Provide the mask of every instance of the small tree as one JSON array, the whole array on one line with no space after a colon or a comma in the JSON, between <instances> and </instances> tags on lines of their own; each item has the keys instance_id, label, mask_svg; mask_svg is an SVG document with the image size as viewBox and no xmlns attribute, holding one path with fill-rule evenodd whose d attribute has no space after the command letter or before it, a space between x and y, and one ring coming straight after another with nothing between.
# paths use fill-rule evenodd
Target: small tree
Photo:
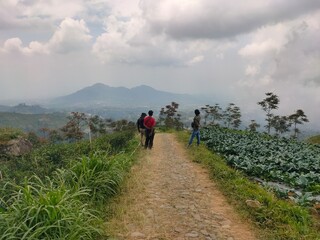
<instances>
[{"instance_id":1,"label":"small tree","mask_svg":"<svg viewBox=\"0 0 320 240\"><path fill-rule=\"evenodd\" d=\"M201 111L205 112L204 113L204 124L206 127L207 124L207 120L210 114L210 105L205 105L205 107L201 107Z\"/></svg>"},{"instance_id":2,"label":"small tree","mask_svg":"<svg viewBox=\"0 0 320 240\"><path fill-rule=\"evenodd\" d=\"M42 143L41 142L39 137L35 132L32 131L28 132L26 138L27 136L27 139L31 142L33 146L38 146Z\"/></svg>"},{"instance_id":3,"label":"small tree","mask_svg":"<svg viewBox=\"0 0 320 240\"><path fill-rule=\"evenodd\" d=\"M228 129L231 126L236 129L237 128L240 126L241 122L241 115L240 108L235 105L234 103L230 103L223 113L223 117L225 125Z\"/></svg>"},{"instance_id":4,"label":"small tree","mask_svg":"<svg viewBox=\"0 0 320 240\"><path fill-rule=\"evenodd\" d=\"M205 119L204 125L208 125L207 124L207 119L211 119L211 123L210 121L208 124L212 125L216 125L218 123L215 121L218 121L222 119L222 115L223 115L221 112L222 110L218 103L214 105L216 106L205 105L205 107L202 107L201 110L205 112L204 117L204 121Z\"/></svg>"},{"instance_id":5,"label":"small tree","mask_svg":"<svg viewBox=\"0 0 320 240\"><path fill-rule=\"evenodd\" d=\"M110 119L108 119L107 122L108 127L112 129L113 132L117 132L127 130L135 130L136 126L136 124L134 122L124 119L113 121Z\"/></svg>"},{"instance_id":6,"label":"small tree","mask_svg":"<svg viewBox=\"0 0 320 240\"><path fill-rule=\"evenodd\" d=\"M102 118L97 115L95 115L87 118L87 122L89 127L90 132L94 135L98 136L100 134L105 134L106 132L107 123L106 123L105 119Z\"/></svg>"},{"instance_id":7,"label":"small tree","mask_svg":"<svg viewBox=\"0 0 320 240\"><path fill-rule=\"evenodd\" d=\"M248 127L249 131L253 132L257 132L257 128L261 127L260 126L255 120L251 120L251 122Z\"/></svg>"},{"instance_id":8,"label":"small tree","mask_svg":"<svg viewBox=\"0 0 320 240\"><path fill-rule=\"evenodd\" d=\"M159 113L158 121L158 125L162 126L163 124L164 126L164 122L166 118L166 113L165 113L166 111L164 107L162 107Z\"/></svg>"},{"instance_id":9,"label":"small tree","mask_svg":"<svg viewBox=\"0 0 320 240\"><path fill-rule=\"evenodd\" d=\"M213 125L218 124L216 121L220 121L222 118L222 108L218 105L220 104L215 104L210 110L210 114L212 117L212 123Z\"/></svg>"},{"instance_id":10,"label":"small tree","mask_svg":"<svg viewBox=\"0 0 320 240\"><path fill-rule=\"evenodd\" d=\"M175 128L176 130L180 130L183 128L183 124L181 121L181 116L177 111L179 104L175 102L171 102L171 104L166 106L165 108L161 108L159 116L161 123L163 120L165 127L170 128Z\"/></svg>"},{"instance_id":11,"label":"small tree","mask_svg":"<svg viewBox=\"0 0 320 240\"><path fill-rule=\"evenodd\" d=\"M50 131L50 129L46 127L43 127L38 130L42 133L42 135L43 139L47 139Z\"/></svg>"},{"instance_id":12,"label":"small tree","mask_svg":"<svg viewBox=\"0 0 320 240\"><path fill-rule=\"evenodd\" d=\"M66 125L61 128L61 130L64 134L64 137L70 141L77 141L82 139L84 135L84 133L82 129L85 124L86 126L86 118L87 120L85 113L76 112L72 112L70 116L68 116L69 121L68 121Z\"/></svg>"},{"instance_id":13,"label":"small tree","mask_svg":"<svg viewBox=\"0 0 320 240\"><path fill-rule=\"evenodd\" d=\"M61 142L63 139L63 138L58 130L51 130L49 131L49 135L48 137L50 142L53 143Z\"/></svg>"},{"instance_id":14,"label":"small tree","mask_svg":"<svg viewBox=\"0 0 320 240\"><path fill-rule=\"evenodd\" d=\"M276 135L280 135L286 132L288 132L291 125L291 123L288 118L287 116L274 116L271 120L271 128L272 126L275 130Z\"/></svg>"},{"instance_id":15,"label":"small tree","mask_svg":"<svg viewBox=\"0 0 320 240\"><path fill-rule=\"evenodd\" d=\"M271 110L278 109L278 105L280 101L277 95L274 94L270 92L265 94L267 96L263 101L259 102L258 103L266 113L266 117L268 118L264 119L267 121L267 125L265 126L267 130L268 134L270 134L271 126L271 121L274 115L270 112L273 111Z\"/></svg>"},{"instance_id":16,"label":"small tree","mask_svg":"<svg viewBox=\"0 0 320 240\"><path fill-rule=\"evenodd\" d=\"M296 111L297 112L293 114L288 117L292 124L293 124L294 128L294 138L297 138L299 132L300 132L298 128L297 129L297 124L303 124L303 122L309 122L309 120L308 120L306 115L305 115L303 110L299 109Z\"/></svg>"}]
</instances>

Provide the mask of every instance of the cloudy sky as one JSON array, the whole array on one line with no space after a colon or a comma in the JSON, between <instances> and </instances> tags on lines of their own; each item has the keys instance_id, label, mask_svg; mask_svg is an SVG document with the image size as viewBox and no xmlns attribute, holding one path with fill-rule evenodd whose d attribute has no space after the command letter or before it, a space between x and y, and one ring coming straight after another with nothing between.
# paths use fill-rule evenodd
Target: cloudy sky
<instances>
[{"instance_id":1,"label":"cloudy sky","mask_svg":"<svg viewBox=\"0 0 320 240\"><path fill-rule=\"evenodd\" d=\"M279 115L291 114L298 109L303 109L311 122L320 128L320 0L244 0L240 1L226 0L32 0L0 0L0 103L13 99L38 99L65 95L98 82L114 86L134 87L143 84L162 90L178 93L201 94L211 96L214 100L210 104L235 102L242 110L243 115L250 119L255 112L263 114L257 103L264 98L266 92L273 92L280 97Z\"/></svg>"}]
</instances>

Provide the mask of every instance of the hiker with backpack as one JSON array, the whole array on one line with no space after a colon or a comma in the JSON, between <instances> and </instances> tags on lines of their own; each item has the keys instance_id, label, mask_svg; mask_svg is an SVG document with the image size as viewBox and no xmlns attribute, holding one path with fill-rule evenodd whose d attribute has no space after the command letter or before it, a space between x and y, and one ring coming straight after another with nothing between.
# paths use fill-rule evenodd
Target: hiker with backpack
<instances>
[{"instance_id":1,"label":"hiker with backpack","mask_svg":"<svg viewBox=\"0 0 320 240\"><path fill-rule=\"evenodd\" d=\"M148 111L148 117L147 115L144 119L144 125L146 129L145 131L146 137L145 145L145 149L147 148L152 149L153 145L154 136L155 134L155 130L154 128L156 124L155 118L153 116L153 111L151 110Z\"/></svg>"},{"instance_id":2,"label":"hiker with backpack","mask_svg":"<svg viewBox=\"0 0 320 240\"><path fill-rule=\"evenodd\" d=\"M140 138L141 146L144 146L145 136L145 129L146 129L144 125L144 118L148 115L145 113L141 113L141 115L137 121L136 125L137 125L138 132L140 133Z\"/></svg>"}]
</instances>

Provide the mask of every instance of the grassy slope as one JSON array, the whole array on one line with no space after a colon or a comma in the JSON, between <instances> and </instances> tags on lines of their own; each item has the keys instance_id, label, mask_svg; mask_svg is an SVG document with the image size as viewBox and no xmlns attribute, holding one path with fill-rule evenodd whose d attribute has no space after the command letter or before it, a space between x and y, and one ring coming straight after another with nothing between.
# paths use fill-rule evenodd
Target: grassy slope
<instances>
[{"instance_id":1,"label":"grassy slope","mask_svg":"<svg viewBox=\"0 0 320 240\"><path fill-rule=\"evenodd\" d=\"M202 145L198 148L192 148L188 151L193 160L206 166L210 171L212 179L216 182L222 192L227 198L229 202L235 206L244 218L248 218L255 223L260 232L261 239L285 240L294 239L309 239L311 240L320 239L320 230L319 225L307 209L295 205L289 202L277 199L272 193L268 192L258 185L248 180L242 173L227 166L225 160L216 154L208 150L205 146ZM247 207L246 200L256 200L260 202L262 207ZM181 131L178 135L179 141L188 142L188 134Z\"/></svg>"},{"instance_id":2,"label":"grassy slope","mask_svg":"<svg viewBox=\"0 0 320 240\"><path fill-rule=\"evenodd\" d=\"M4 169L0 167L5 179L1 179L3 187L0 192L0 239L21 239L23 234L29 239L48 239L47 237L58 239L98 239L103 239L106 235L103 230L102 221L105 217L104 212L105 202L116 194L122 181L137 158L137 152L138 141L130 134L118 133L102 137L90 145L88 140L73 144L64 144L49 146L39 149L28 157L22 157L30 161L25 161L21 158L17 159L20 165L10 164ZM44 168L48 169L48 163L54 172L54 166L65 166L53 174L50 171L41 179L32 172L42 173ZM13 184L13 180L24 176L33 176L23 181L17 181L22 184ZM39 166L39 160L44 161L44 166ZM33 164L33 171L29 171L30 164ZM2 181L8 181L12 183L7 185Z\"/></svg>"},{"instance_id":3,"label":"grassy slope","mask_svg":"<svg viewBox=\"0 0 320 240\"><path fill-rule=\"evenodd\" d=\"M318 136L313 136L307 139L306 141L309 143L316 144L320 144L320 135L316 135Z\"/></svg>"}]
</instances>

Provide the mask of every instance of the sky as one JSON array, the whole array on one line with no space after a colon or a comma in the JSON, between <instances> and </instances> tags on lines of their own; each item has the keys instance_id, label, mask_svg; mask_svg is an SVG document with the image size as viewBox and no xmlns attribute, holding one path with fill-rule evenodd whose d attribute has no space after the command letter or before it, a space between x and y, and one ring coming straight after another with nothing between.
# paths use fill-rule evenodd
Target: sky
<instances>
[{"instance_id":1,"label":"sky","mask_svg":"<svg viewBox=\"0 0 320 240\"><path fill-rule=\"evenodd\" d=\"M115 87L122 86L130 88L144 84L163 91L209 96L213 99L210 105L234 102L240 108L243 116L248 119L254 119L255 114L264 114L257 102L266 98L265 93L272 92L280 98L279 109L274 113L280 115L289 115L302 108L310 121L310 125L320 129L320 0L244 0L240 1L222 0L31 0L0 0L0 104L15 99L42 99L66 95L96 83L102 83Z\"/></svg>"}]
</instances>

